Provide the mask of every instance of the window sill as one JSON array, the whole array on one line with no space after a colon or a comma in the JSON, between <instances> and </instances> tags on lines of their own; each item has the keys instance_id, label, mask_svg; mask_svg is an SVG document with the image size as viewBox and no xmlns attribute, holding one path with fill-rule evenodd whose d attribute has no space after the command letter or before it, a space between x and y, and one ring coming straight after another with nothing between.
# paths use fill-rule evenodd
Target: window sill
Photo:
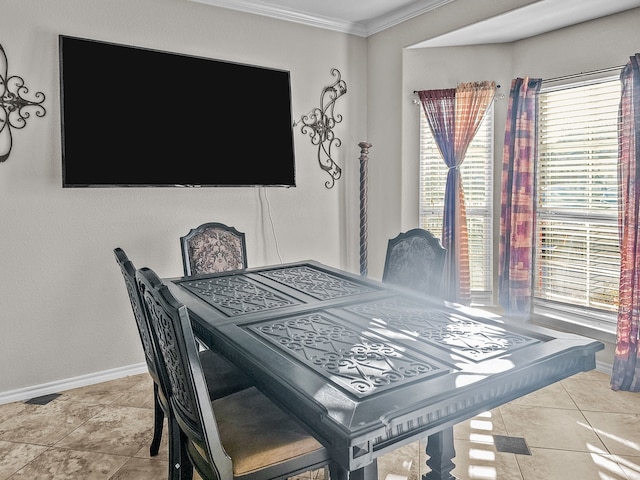
<instances>
[{"instance_id":1,"label":"window sill","mask_svg":"<svg viewBox=\"0 0 640 480\"><path fill-rule=\"evenodd\" d=\"M582 317L574 316L564 313L559 313L555 311L548 311L543 308L537 307L535 312L531 319L532 324L566 332L573 333L611 344L615 344L616 340L616 329L614 325L596 320L589 320Z\"/></svg>"},{"instance_id":2,"label":"window sill","mask_svg":"<svg viewBox=\"0 0 640 480\"><path fill-rule=\"evenodd\" d=\"M531 324L569 333L573 333L604 342L612 344L616 344L616 327L610 322L602 321L591 319L581 315L573 314L569 312L562 312L539 305L535 307L535 312L529 321ZM500 306L480 305L476 305L475 307L491 314L504 315L504 311Z\"/></svg>"},{"instance_id":3,"label":"window sill","mask_svg":"<svg viewBox=\"0 0 640 480\"><path fill-rule=\"evenodd\" d=\"M602 342L605 346L604 350L596 354L596 370L605 373L610 374L612 369L616 340L616 327L609 321L600 321L578 315L545 308L538 305L534 314L529 321L530 324L558 331L580 335L589 338ZM493 315L504 316L504 310L498 306L476 305L477 308Z\"/></svg>"}]
</instances>

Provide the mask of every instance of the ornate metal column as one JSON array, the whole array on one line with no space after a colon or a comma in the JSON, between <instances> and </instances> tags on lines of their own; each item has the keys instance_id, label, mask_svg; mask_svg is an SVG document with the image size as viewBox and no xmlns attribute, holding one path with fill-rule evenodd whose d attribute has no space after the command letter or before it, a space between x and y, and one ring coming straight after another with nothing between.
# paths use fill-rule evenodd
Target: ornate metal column
<instances>
[{"instance_id":1,"label":"ornate metal column","mask_svg":"<svg viewBox=\"0 0 640 480\"><path fill-rule=\"evenodd\" d=\"M367 259L367 208L368 170L368 156L369 148L371 148L372 144L363 141L358 144L361 148L360 163L360 274L363 276L367 276L368 272Z\"/></svg>"}]
</instances>

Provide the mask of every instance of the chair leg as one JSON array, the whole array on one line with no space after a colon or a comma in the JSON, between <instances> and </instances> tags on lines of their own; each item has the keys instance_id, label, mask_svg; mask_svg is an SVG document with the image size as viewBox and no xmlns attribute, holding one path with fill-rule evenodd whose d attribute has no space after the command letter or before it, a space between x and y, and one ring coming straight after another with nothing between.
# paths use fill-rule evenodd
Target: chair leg
<instances>
[{"instance_id":1,"label":"chair leg","mask_svg":"<svg viewBox=\"0 0 640 480\"><path fill-rule=\"evenodd\" d=\"M171 420L170 427L169 464L170 468L169 477L170 480L193 480L193 467L187 453L186 442L185 436L182 433L175 419Z\"/></svg>"},{"instance_id":2,"label":"chair leg","mask_svg":"<svg viewBox=\"0 0 640 480\"><path fill-rule=\"evenodd\" d=\"M154 383L154 432L152 442L150 448L150 456L157 456L161 442L163 426L165 416L159 400L158 393L158 385Z\"/></svg>"}]
</instances>

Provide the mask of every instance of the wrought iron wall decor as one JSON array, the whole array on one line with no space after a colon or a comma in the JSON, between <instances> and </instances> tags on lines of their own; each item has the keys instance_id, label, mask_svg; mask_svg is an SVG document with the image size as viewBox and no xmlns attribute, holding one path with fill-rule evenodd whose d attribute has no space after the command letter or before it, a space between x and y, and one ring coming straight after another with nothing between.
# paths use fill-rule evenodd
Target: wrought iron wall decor
<instances>
[{"instance_id":1,"label":"wrought iron wall decor","mask_svg":"<svg viewBox=\"0 0 640 480\"><path fill-rule=\"evenodd\" d=\"M34 110L37 117L42 117L46 114L46 110L42 105L45 99L45 95L41 92L36 92L33 96L34 100L30 100L25 97L29 92L22 77L18 76L8 76L8 63L6 55L2 45L0 45L0 108L0 152L0 162L4 162L9 156L12 146L12 139L11 128L18 129L23 129L26 125L26 121Z\"/></svg>"},{"instance_id":2,"label":"wrought iron wall decor","mask_svg":"<svg viewBox=\"0 0 640 480\"><path fill-rule=\"evenodd\" d=\"M336 124L342 122L342 116L334 113L335 101L347 92L346 83L341 79L341 75L338 69L332 68L331 73L336 79L334 83L323 88L320 98L320 106L312 109L309 113L301 117L299 121L294 123L295 127L302 121L301 133L309 135L312 144L318 146L318 161L321 169L328 173L332 179L325 181L326 188L330 189L341 176L341 169L332 157L332 148L341 146L341 140L335 137L333 130Z\"/></svg>"}]
</instances>

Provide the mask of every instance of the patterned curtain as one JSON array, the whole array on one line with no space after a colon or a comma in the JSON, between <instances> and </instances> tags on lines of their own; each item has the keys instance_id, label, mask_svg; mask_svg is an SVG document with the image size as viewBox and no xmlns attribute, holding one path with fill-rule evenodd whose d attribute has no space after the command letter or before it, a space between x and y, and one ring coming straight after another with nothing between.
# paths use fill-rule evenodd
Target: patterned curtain
<instances>
[{"instance_id":1,"label":"patterned curtain","mask_svg":"<svg viewBox=\"0 0 640 480\"><path fill-rule=\"evenodd\" d=\"M531 309L532 291L532 265L535 217L535 192L534 188L537 135L538 105L538 94L542 83L542 79L531 79L527 78L512 79L506 122L503 156L499 250L499 304L512 315L528 317Z\"/></svg>"},{"instance_id":2,"label":"patterned curtain","mask_svg":"<svg viewBox=\"0 0 640 480\"><path fill-rule=\"evenodd\" d=\"M459 84L456 89L427 90L418 92L421 103L435 140L448 168L445 193L443 220L442 242L447 251L443 275L443 290L444 298L453 302L465 304L470 303L470 277L468 247L468 235L463 187L459 168L462 164L469 145L476 133L487 109L494 98L496 87L495 82L484 81Z\"/></svg>"},{"instance_id":3,"label":"patterned curtain","mask_svg":"<svg viewBox=\"0 0 640 480\"><path fill-rule=\"evenodd\" d=\"M639 147L640 123L640 54L635 54L621 72L622 93L619 111L618 160L619 194L619 221L621 264L617 329L617 338L611 382L611 388L615 390L640 391L640 366L638 345L639 341L640 275L638 264L640 257L640 242L638 230L638 223L640 215L640 171L638 164L640 157Z\"/></svg>"}]
</instances>

